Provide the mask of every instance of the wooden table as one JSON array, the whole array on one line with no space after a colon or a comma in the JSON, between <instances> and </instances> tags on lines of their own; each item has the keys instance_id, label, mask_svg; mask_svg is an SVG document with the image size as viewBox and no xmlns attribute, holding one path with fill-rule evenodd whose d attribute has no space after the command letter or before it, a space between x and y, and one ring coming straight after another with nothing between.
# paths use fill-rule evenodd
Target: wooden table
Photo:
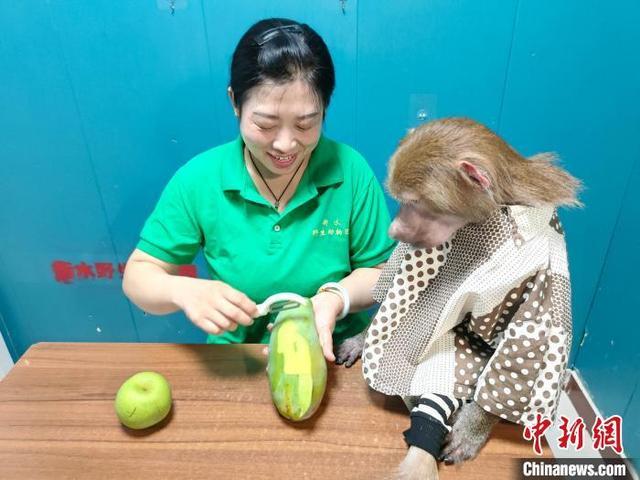
<instances>
[{"instance_id":1,"label":"wooden table","mask_svg":"<svg viewBox=\"0 0 640 480\"><path fill-rule=\"evenodd\" d=\"M382 479L403 459L406 449L401 432L410 424L402 401L372 392L363 382L359 363L354 369L330 366L327 392L321 408L313 418L301 424L291 424L278 415L271 402L265 370L266 360L259 345L215 346L211 345L42 343L30 348L0 384L0 479L53 478L121 478L310 479ZM166 376L172 386L174 402L172 412L160 425L144 431L132 431L120 425L113 408L115 394L122 382L131 375L141 370L155 370ZM500 424L479 458L460 467L441 467L441 478L514 478L512 458L531 457L531 446L521 439L521 429L514 425Z\"/></svg>"}]
</instances>

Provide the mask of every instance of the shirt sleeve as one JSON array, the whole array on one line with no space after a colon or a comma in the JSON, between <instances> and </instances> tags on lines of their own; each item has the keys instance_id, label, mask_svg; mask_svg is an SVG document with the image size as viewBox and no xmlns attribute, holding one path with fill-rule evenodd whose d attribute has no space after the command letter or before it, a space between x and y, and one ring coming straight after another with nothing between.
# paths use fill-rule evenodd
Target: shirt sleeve
<instances>
[{"instance_id":1,"label":"shirt sleeve","mask_svg":"<svg viewBox=\"0 0 640 480\"><path fill-rule=\"evenodd\" d=\"M194 209L190 202L194 195L189 196L181 174L180 169L169 182L163 191L152 213L145 223L141 233L137 248L161 260L174 264L190 264L197 254L202 243L202 233L194 214Z\"/></svg>"},{"instance_id":2,"label":"shirt sleeve","mask_svg":"<svg viewBox=\"0 0 640 480\"><path fill-rule=\"evenodd\" d=\"M386 261L391 254L395 245L395 241L388 237L387 233L390 223L390 219L383 192L373 173L362 192L358 192L354 201L353 212L350 224L350 258L352 269L364 267L373 267Z\"/></svg>"},{"instance_id":3,"label":"shirt sleeve","mask_svg":"<svg viewBox=\"0 0 640 480\"><path fill-rule=\"evenodd\" d=\"M530 278L513 318L500 337L499 342L480 378L473 398L482 408L510 421L526 425L532 424L538 413L550 419L554 417L562 387L571 344L570 289L569 279L546 268Z\"/></svg>"}]
</instances>

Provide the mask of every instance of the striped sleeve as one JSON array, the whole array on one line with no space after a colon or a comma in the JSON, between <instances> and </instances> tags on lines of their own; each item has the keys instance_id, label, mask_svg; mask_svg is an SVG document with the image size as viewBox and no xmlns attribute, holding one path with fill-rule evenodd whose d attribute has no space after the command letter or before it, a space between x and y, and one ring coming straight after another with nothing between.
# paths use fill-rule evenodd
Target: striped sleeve
<instances>
[{"instance_id":1,"label":"striped sleeve","mask_svg":"<svg viewBox=\"0 0 640 480\"><path fill-rule=\"evenodd\" d=\"M440 457L439 456L444 439L447 433L451 431L450 420L452 416L463 404L463 400L452 396L441 394L432 393L421 396L411 411L410 415L411 421L411 426L408 430L404 432L405 440L408 445L413 445L426 451L436 458Z\"/></svg>"}]
</instances>

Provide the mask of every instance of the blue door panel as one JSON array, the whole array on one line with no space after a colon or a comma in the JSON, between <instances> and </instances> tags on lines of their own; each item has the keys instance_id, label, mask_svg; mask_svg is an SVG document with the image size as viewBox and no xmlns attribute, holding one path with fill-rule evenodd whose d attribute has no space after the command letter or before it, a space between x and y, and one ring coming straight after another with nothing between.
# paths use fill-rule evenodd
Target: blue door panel
<instances>
[{"instance_id":1,"label":"blue door panel","mask_svg":"<svg viewBox=\"0 0 640 480\"><path fill-rule=\"evenodd\" d=\"M162 2L118 2L117 8L112 0L76 1L53 1L52 18L60 37L71 81L78 100L78 108L98 181L117 254L124 261L134 246L143 223L151 211L162 189L175 170L195 154L214 146L219 135L215 112L211 109L213 96L200 1L190 1L172 15L168 9L158 7Z\"/></svg>"},{"instance_id":2,"label":"blue door panel","mask_svg":"<svg viewBox=\"0 0 640 480\"><path fill-rule=\"evenodd\" d=\"M114 251L101 197L96 187L96 177L78 111L75 93L69 80L59 38L51 23L49 7L45 2L14 2L3 6L0 17L2 72L2 87L0 91L0 157L2 164L0 183L3 201L0 205L0 267L0 306L6 325L5 337L11 337L18 355L35 342L54 339L103 340L128 338L137 339L128 304L120 294L118 281L106 279L72 279L69 284L56 281L52 267L54 261L67 262L73 266L86 262L92 269L94 261L114 262Z\"/></svg>"},{"instance_id":3,"label":"blue door panel","mask_svg":"<svg viewBox=\"0 0 640 480\"><path fill-rule=\"evenodd\" d=\"M494 128L497 124L508 61L517 1L431 1L415 0L382 4L361 4L358 22L358 36L357 145L372 165L380 180L385 178L387 160L404 134L421 121L446 116L467 116L475 118Z\"/></svg>"},{"instance_id":4,"label":"blue door panel","mask_svg":"<svg viewBox=\"0 0 640 480\"><path fill-rule=\"evenodd\" d=\"M635 164L634 174L629 180L621 210L597 288L593 303L586 322L586 333L583 344L577 355L575 365L595 402L606 415L622 415L640 378L640 350L637 345L640 334L640 324L638 320L638 293L636 280L640 263L640 202L634 201L636 190L635 186L640 182L640 158Z\"/></svg>"},{"instance_id":5,"label":"blue door panel","mask_svg":"<svg viewBox=\"0 0 640 480\"><path fill-rule=\"evenodd\" d=\"M58 1L52 11L52 18L59 33L68 65L69 75L78 99L79 110L110 228L118 262L125 262L137 241L140 230L171 175L192 156L215 145L221 136L216 114L212 107L214 94L207 51L205 27L200 1L177 2L174 13L162 2L122 2L114 15L114 2L104 0L91 2ZM205 335L186 321L182 314L163 317L147 316L132 304L131 309L140 341L170 341L201 342ZM113 291L114 300L124 298L120 290Z\"/></svg>"},{"instance_id":6,"label":"blue door panel","mask_svg":"<svg viewBox=\"0 0 640 480\"><path fill-rule=\"evenodd\" d=\"M543 151L556 151L565 167L584 182L585 189L581 196L585 209L560 212L565 226L572 279L574 324L574 355L580 339L613 231L627 180L631 172L633 161L640 156L640 69L637 58L640 41L640 6L633 1L616 2L617 7L598 1L576 2L544 1L520 3L499 131L523 153L528 155Z\"/></svg>"}]
</instances>

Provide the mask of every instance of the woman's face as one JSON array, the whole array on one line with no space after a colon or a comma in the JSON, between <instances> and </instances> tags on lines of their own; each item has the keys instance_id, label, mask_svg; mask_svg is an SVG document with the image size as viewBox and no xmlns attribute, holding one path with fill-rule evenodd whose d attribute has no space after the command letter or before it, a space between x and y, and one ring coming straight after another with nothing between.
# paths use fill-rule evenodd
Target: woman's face
<instances>
[{"instance_id":1,"label":"woman's face","mask_svg":"<svg viewBox=\"0 0 640 480\"><path fill-rule=\"evenodd\" d=\"M319 141L323 118L323 110L320 102L307 83L300 79L286 84L266 84L255 87L249 92L243 105L240 117L240 132L246 146L252 154L254 160L262 166L262 170L275 177L293 173L300 164L308 159Z\"/></svg>"}]
</instances>

